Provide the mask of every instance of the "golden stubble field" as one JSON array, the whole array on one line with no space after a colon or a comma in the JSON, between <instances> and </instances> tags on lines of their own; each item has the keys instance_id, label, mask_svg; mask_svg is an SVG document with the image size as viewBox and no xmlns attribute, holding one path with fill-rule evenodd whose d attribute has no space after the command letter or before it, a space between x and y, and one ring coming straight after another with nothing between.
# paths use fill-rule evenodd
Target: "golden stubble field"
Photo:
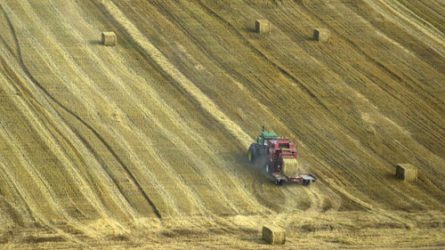
<instances>
[{"instance_id":1,"label":"golden stubble field","mask_svg":"<svg viewBox=\"0 0 445 250\"><path fill-rule=\"evenodd\" d=\"M1 0L0 9L0 248L164 248L169 249L200 248L269 249L259 236L262 224L274 224L287 229L287 243L276 248L439 248L445 246L445 19L445 2L441 0L416 1L406 0L225 0L160 1L62 0ZM300 153L300 167L318 177L318 181L308 188L294 185L276 186L246 161L246 150L263 125L296 142ZM398 181L394 176L396 163L410 163L419 169L418 179L413 182ZM104 47L99 39L102 31L114 31L117 36L117 47ZM319 27L329 29L331 36L328 42L316 42L311 38L313 30ZM254 33L256 19L268 19L273 30L268 34Z\"/></svg>"}]
</instances>

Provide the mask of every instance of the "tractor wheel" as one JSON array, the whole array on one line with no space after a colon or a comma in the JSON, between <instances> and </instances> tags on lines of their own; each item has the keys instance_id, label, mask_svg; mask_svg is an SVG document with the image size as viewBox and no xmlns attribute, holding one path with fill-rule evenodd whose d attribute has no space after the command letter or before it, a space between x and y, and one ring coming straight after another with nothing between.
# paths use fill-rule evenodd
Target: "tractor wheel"
<instances>
[{"instance_id":1,"label":"tractor wheel","mask_svg":"<svg viewBox=\"0 0 445 250\"><path fill-rule=\"evenodd\" d=\"M248 156L248 158L249 162L254 163L255 163L256 159L256 149L255 144L252 144L249 148L247 156Z\"/></svg>"},{"instance_id":2,"label":"tractor wheel","mask_svg":"<svg viewBox=\"0 0 445 250\"><path fill-rule=\"evenodd\" d=\"M310 180L303 180L303 184L302 182L303 186L309 186L311 182Z\"/></svg>"}]
</instances>

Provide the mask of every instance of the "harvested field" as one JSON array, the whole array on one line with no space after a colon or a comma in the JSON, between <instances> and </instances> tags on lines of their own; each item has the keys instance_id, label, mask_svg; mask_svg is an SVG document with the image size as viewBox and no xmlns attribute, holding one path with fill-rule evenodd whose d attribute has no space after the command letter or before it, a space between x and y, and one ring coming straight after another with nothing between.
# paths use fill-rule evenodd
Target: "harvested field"
<instances>
[{"instance_id":1,"label":"harvested field","mask_svg":"<svg viewBox=\"0 0 445 250\"><path fill-rule=\"evenodd\" d=\"M1 0L0 5L0 193L0 248L157 248L174 249L197 248L270 249L261 239L262 225L275 225L287 230L285 248L441 248L445 245L445 1L377 0L295 0L195 0L191 1L97 0L86 1L52 0ZM275 186L263 174L248 163L246 152L263 125L297 143L300 159L288 166L315 175L318 181L309 187L294 185ZM401 162L415 165L419 173L415 182L403 182L394 177L394 166ZM315 27L325 27L330 34L328 43L315 42L312 36ZM274 31L264 36L255 32L254 20L267 20ZM113 31L118 39L114 47L103 46L100 35L104 31Z\"/></svg>"}]
</instances>

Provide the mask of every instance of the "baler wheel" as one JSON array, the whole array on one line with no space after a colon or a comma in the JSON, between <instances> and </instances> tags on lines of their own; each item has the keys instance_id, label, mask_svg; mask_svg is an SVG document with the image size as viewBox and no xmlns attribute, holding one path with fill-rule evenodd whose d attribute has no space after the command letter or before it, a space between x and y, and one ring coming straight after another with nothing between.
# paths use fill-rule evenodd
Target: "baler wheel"
<instances>
[{"instance_id":1,"label":"baler wheel","mask_svg":"<svg viewBox=\"0 0 445 250\"><path fill-rule=\"evenodd\" d=\"M282 179L278 179L280 180L276 180L275 183L276 185L281 186L283 185L285 181Z\"/></svg>"},{"instance_id":2,"label":"baler wheel","mask_svg":"<svg viewBox=\"0 0 445 250\"><path fill-rule=\"evenodd\" d=\"M266 163L265 168L265 170L268 175L269 173L269 167Z\"/></svg>"}]
</instances>

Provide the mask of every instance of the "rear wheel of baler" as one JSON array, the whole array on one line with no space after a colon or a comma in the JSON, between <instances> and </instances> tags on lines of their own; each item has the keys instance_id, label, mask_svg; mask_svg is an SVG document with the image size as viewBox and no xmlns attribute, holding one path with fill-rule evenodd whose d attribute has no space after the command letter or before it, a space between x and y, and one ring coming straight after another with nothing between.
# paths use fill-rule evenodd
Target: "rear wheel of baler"
<instances>
[{"instance_id":1,"label":"rear wheel of baler","mask_svg":"<svg viewBox=\"0 0 445 250\"><path fill-rule=\"evenodd\" d=\"M265 170L267 174L272 175L273 174L273 170L271 166L268 164L265 165Z\"/></svg>"},{"instance_id":2,"label":"rear wheel of baler","mask_svg":"<svg viewBox=\"0 0 445 250\"><path fill-rule=\"evenodd\" d=\"M276 185L281 186L283 185L285 181L282 179L278 179L280 180L276 180L275 183Z\"/></svg>"}]
</instances>

